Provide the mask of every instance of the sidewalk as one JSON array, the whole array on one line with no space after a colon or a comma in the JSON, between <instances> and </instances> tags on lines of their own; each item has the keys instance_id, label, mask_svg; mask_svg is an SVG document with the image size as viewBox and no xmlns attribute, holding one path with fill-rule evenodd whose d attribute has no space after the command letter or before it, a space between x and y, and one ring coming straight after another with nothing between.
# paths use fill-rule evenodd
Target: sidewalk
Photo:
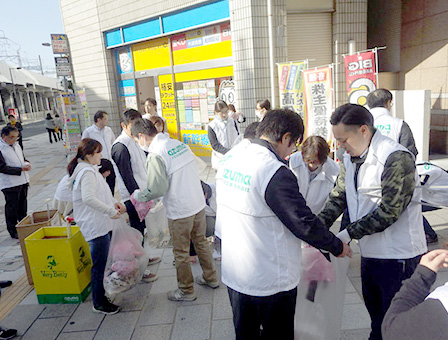
<instances>
[{"instance_id":1,"label":"sidewalk","mask_svg":"<svg viewBox=\"0 0 448 340\"><path fill-rule=\"evenodd\" d=\"M171 302L166 297L166 292L177 287L175 268L172 263L174 259L171 248L154 249L150 255L162 257L162 262L148 268L159 275L159 279L153 283L142 283L118 297L115 302L122 307L122 312L111 316L93 314L91 310L91 298L79 305L39 305L34 290L14 308L6 318L0 321L1 326L17 329L22 339L45 340L59 339L96 340L130 339L163 340L197 340L202 339L225 340L234 339L232 316L226 288L223 284L217 289L213 290L203 286L195 285L197 300L193 302ZM58 182L66 173L67 160L61 143L49 144L47 134L43 133L24 140L25 154L33 166L31 173L31 185L28 197L29 211L44 208L43 203L46 198L52 198ZM358 247L352 246L355 253L350 265L346 287L341 339L347 340L351 339L356 340L367 339L370 330L369 317L362 300L360 272L360 257ZM11 239L5 229L4 214L4 197L0 194L0 280L9 279L15 281L25 273L18 241ZM424 213L429 222L439 234L439 248L448 241L448 209ZM448 270L443 270L438 276L436 286L448 281ZM202 179L206 181L214 181L214 171L209 169L202 174ZM199 264L191 264L194 275L202 273ZM13 288L7 288L2 291L3 298ZM220 276L220 261L214 263ZM440 159L436 163L447 161Z\"/></svg>"}]
</instances>

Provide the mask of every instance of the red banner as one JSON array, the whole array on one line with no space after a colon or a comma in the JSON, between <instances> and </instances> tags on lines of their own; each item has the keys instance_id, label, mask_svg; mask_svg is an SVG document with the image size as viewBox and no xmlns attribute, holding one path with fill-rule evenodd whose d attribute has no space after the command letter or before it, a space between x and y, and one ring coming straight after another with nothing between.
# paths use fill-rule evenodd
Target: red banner
<instances>
[{"instance_id":1,"label":"red banner","mask_svg":"<svg viewBox=\"0 0 448 340\"><path fill-rule=\"evenodd\" d=\"M369 93L377 88L375 55L376 51L369 51L345 56L344 59L346 78L346 82L348 98L349 103L364 105L366 104L366 98Z\"/></svg>"}]
</instances>

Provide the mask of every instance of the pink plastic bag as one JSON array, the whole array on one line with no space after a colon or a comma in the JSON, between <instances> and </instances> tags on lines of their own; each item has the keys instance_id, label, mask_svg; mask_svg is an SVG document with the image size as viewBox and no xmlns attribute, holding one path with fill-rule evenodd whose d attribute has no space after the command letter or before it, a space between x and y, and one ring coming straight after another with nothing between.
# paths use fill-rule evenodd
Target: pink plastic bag
<instances>
[{"instance_id":1,"label":"pink plastic bag","mask_svg":"<svg viewBox=\"0 0 448 340\"><path fill-rule=\"evenodd\" d=\"M335 280L335 275L333 267L331 263L325 257L320 251L315 248L305 244L302 248L302 279L306 281L324 281L331 282Z\"/></svg>"},{"instance_id":2,"label":"pink plastic bag","mask_svg":"<svg viewBox=\"0 0 448 340\"><path fill-rule=\"evenodd\" d=\"M152 200L148 202L141 202L137 201L131 194L130 198L131 202L134 206L138 214L141 223L143 221L154 204Z\"/></svg>"}]
</instances>

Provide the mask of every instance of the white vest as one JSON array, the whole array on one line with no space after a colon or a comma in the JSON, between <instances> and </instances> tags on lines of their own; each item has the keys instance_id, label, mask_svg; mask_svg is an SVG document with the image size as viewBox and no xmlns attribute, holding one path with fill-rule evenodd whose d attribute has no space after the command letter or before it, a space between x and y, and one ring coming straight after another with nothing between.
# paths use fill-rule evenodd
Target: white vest
<instances>
[{"instance_id":1,"label":"white vest","mask_svg":"<svg viewBox=\"0 0 448 340\"><path fill-rule=\"evenodd\" d=\"M427 251L421 211L421 207L417 202L421 201L419 190L414 190L413 199L402 213L397 221L383 231L370 235L365 236L358 241L362 257L382 259L408 259L422 254ZM358 188L366 188L369 193L381 195L381 177L386 161L390 154L396 151L410 152L404 147L379 133L375 133L372 139L364 162L360 167L358 175ZM381 201L381 197L368 196L366 191L357 190L354 185L355 165L350 159L350 155L344 153L344 163L346 170L345 180L347 203L351 222L356 221L375 210ZM418 182L418 177L416 172L415 177L416 185ZM370 190L368 188L377 188Z\"/></svg>"},{"instance_id":2,"label":"white vest","mask_svg":"<svg viewBox=\"0 0 448 340\"><path fill-rule=\"evenodd\" d=\"M154 138L149 148L149 152L159 155L164 161L169 179L169 189L163 198L163 202L166 208L166 214L169 219L174 220L192 216L204 209L206 205L204 195L197 170L193 154L187 145L177 140L169 138L165 134L159 133Z\"/></svg>"},{"instance_id":3,"label":"white vest","mask_svg":"<svg viewBox=\"0 0 448 340\"><path fill-rule=\"evenodd\" d=\"M82 201L81 186L80 179L85 171L90 171L94 173L96 178L96 197L104 203L108 205L113 206L115 202L111 194L110 188L105 180L96 167L92 166L88 166L81 170L76 176L73 187L73 215L76 222L79 226L80 230L86 241L88 241L106 235L109 231L113 230L115 225L120 220L114 220L105 214L88 206Z\"/></svg>"},{"instance_id":4,"label":"white vest","mask_svg":"<svg viewBox=\"0 0 448 340\"><path fill-rule=\"evenodd\" d=\"M382 107L377 107L369 110L374 118L374 127L384 135L392 139L398 143L402 127L403 120L392 116L386 108Z\"/></svg>"},{"instance_id":5,"label":"white vest","mask_svg":"<svg viewBox=\"0 0 448 340\"><path fill-rule=\"evenodd\" d=\"M421 185L420 189L422 193L421 197L422 201L424 201L436 205L448 206L448 173L443 169L437 166L430 163L425 162L416 165L418 176L419 174L420 185Z\"/></svg>"},{"instance_id":6,"label":"white vest","mask_svg":"<svg viewBox=\"0 0 448 340\"><path fill-rule=\"evenodd\" d=\"M108 159L108 160L112 161L111 153L111 149L115 139L115 136L111 128L106 126L101 130L94 124L89 127L85 129L82 135L82 139L86 138L90 138L95 140L101 143L102 147L102 158Z\"/></svg>"},{"instance_id":7,"label":"white vest","mask_svg":"<svg viewBox=\"0 0 448 340\"><path fill-rule=\"evenodd\" d=\"M265 200L266 189L271 179L280 167L285 166L273 153L263 146L251 143L247 148L240 148L229 152L222 160L216 178L218 208L217 213L216 228L220 230L222 241L222 282L231 288L241 293L254 296L268 296L297 287L300 279L301 257L301 241L287 228L283 224L269 207Z\"/></svg>"},{"instance_id":8,"label":"white vest","mask_svg":"<svg viewBox=\"0 0 448 340\"><path fill-rule=\"evenodd\" d=\"M121 143L127 148L130 155L131 161L131 167L133 172L133 176L137 183L140 189L146 188L147 179L146 172L146 157L145 153L135 141L132 137L129 137L123 130L122 132L115 141L113 145L117 143ZM129 193L124 183L117 166L113 161L113 163L115 172L118 182L121 200L124 202L127 201L132 193Z\"/></svg>"},{"instance_id":9,"label":"white vest","mask_svg":"<svg viewBox=\"0 0 448 340\"><path fill-rule=\"evenodd\" d=\"M17 141L11 146L5 142L0 138L0 152L4 159L7 166L14 167L22 168L25 164L23 152ZM29 183L29 175L27 171L22 171L19 176L15 175L11 175L0 173L0 191L6 188L10 188Z\"/></svg>"},{"instance_id":10,"label":"white vest","mask_svg":"<svg viewBox=\"0 0 448 340\"><path fill-rule=\"evenodd\" d=\"M218 142L225 147L230 149L233 145L238 136L238 132L235 126L235 122L232 118L228 118L226 125L220 118L215 117L208 125L215 132ZM212 149L212 155L211 159L213 168L217 170L220 160L224 155Z\"/></svg>"},{"instance_id":11,"label":"white vest","mask_svg":"<svg viewBox=\"0 0 448 340\"><path fill-rule=\"evenodd\" d=\"M290 156L289 164L292 171L296 176L298 180L299 190L306 202L308 206L314 214L318 214L323 208L333 187L340 170L339 165L329 157L323 165L320 173L310 182L310 173L307 166L303 160L302 154L301 152L297 152Z\"/></svg>"}]
</instances>

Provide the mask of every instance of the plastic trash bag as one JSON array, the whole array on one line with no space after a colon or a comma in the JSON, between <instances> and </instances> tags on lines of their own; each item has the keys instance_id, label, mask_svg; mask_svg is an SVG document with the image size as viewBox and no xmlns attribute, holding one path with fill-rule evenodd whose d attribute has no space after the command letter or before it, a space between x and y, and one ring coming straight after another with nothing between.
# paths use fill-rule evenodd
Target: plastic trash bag
<instances>
[{"instance_id":1,"label":"plastic trash bag","mask_svg":"<svg viewBox=\"0 0 448 340\"><path fill-rule=\"evenodd\" d=\"M316 249L304 244L302 247L302 271L301 280L298 287L295 320L295 340L339 340L341 327L344 302L347 272L350 258L337 258L330 254L330 262Z\"/></svg>"},{"instance_id":2,"label":"plastic trash bag","mask_svg":"<svg viewBox=\"0 0 448 340\"><path fill-rule=\"evenodd\" d=\"M133 195L131 195L130 198L131 203L133 204L138 214L141 223L143 221L152 207L154 203L153 200L146 202L140 202L135 199Z\"/></svg>"},{"instance_id":3,"label":"plastic trash bag","mask_svg":"<svg viewBox=\"0 0 448 340\"><path fill-rule=\"evenodd\" d=\"M166 215L166 209L160 199L152 208L147 215L145 219L147 232L146 236L149 247L162 247L167 246L170 240L169 232L168 227L168 221Z\"/></svg>"},{"instance_id":4,"label":"plastic trash bag","mask_svg":"<svg viewBox=\"0 0 448 340\"><path fill-rule=\"evenodd\" d=\"M117 228L112 231L112 237L106 267L104 278L104 287L108 297L113 298L117 294L127 290L139 283L145 270L149 259L149 255L142 246L142 236L139 231L127 225L123 218L117 224Z\"/></svg>"}]
</instances>

